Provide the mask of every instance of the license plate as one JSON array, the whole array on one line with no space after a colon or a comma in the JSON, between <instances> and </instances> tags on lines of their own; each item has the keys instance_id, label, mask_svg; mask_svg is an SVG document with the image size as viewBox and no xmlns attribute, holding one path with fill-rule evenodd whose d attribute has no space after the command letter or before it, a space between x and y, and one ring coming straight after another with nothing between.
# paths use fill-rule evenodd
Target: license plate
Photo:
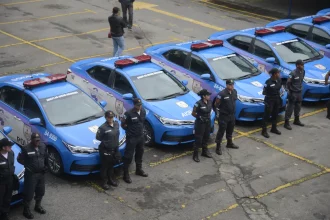
<instances>
[{"instance_id":1,"label":"license plate","mask_svg":"<svg viewBox=\"0 0 330 220\"><path fill-rule=\"evenodd\" d=\"M12 193L12 195L17 195L18 193L17 189L16 191L15 189Z\"/></svg>"}]
</instances>

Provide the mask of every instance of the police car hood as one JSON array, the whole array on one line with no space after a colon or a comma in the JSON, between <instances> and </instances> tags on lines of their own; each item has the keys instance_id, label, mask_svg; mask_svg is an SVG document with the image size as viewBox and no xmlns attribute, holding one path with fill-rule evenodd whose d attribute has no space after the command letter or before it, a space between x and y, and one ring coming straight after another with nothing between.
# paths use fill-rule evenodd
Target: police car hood
<instances>
[{"instance_id":1,"label":"police car hood","mask_svg":"<svg viewBox=\"0 0 330 220\"><path fill-rule=\"evenodd\" d=\"M186 94L169 99L161 100L160 101L146 102L145 107L149 110L158 115L162 117L179 120L193 120L195 119L191 114L194 104L200 99L197 95L190 91L190 92L186 93Z\"/></svg>"},{"instance_id":2,"label":"police car hood","mask_svg":"<svg viewBox=\"0 0 330 220\"><path fill-rule=\"evenodd\" d=\"M234 86L237 91L238 95L240 95L255 98L259 99L259 98L263 99L264 97L264 95L262 95L262 91L265 83L268 78L269 80L269 75L263 72L257 76L240 80L235 80L235 86Z\"/></svg>"},{"instance_id":3,"label":"police car hood","mask_svg":"<svg viewBox=\"0 0 330 220\"><path fill-rule=\"evenodd\" d=\"M78 146L94 148L98 148L99 143L100 142L96 140L96 134L98 127L102 125L105 121L104 117L103 117L98 118L98 119L83 123L71 126L65 127L56 127L57 134L61 137L63 141L71 145ZM125 132L121 127L120 130L120 140L125 136Z\"/></svg>"},{"instance_id":4,"label":"police car hood","mask_svg":"<svg viewBox=\"0 0 330 220\"><path fill-rule=\"evenodd\" d=\"M12 151L14 152L15 162L14 160L15 170L15 174L17 175L21 173L23 171L24 167L24 166L19 163L18 164L17 157L21 150L19 146L15 144L12 147Z\"/></svg>"},{"instance_id":5,"label":"police car hood","mask_svg":"<svg viewBox=\"0 0 330 220\"><path fill-rule=\"evenodd\" d=\"M326 57L321 58L323 59L316 60L309 62L305 63L305 77L316 79L324 80L325 75L330 69L330 59ZM295 69L295 66L292 68Z\"/></svg>"}]
</instances>

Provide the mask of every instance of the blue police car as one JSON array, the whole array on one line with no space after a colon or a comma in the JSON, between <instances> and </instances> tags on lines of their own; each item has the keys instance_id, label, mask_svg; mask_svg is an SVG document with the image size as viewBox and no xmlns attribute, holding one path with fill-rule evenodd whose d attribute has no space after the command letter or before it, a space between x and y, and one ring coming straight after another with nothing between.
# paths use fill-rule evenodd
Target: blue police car
<instances>
[{"instance_id":1,"label":"blue police car","mask_svg":"<svg viewBox=\"0 0 330 220\"><path fill-rule=\"evenodd\" d=\"M274 21L266 25L266 27L278 26L278 25L286 27L286 31L299 37L306 40L309 44L318 50L322 54L330 58L330 8L326 9L320 11L315 15L294 19L285 19Z\"/></svg>"},{"instance_id":2,"label":"blue police car","mask_svg":"<svg viewBox=\"0 0 330 220\"><path fill-rule=\"evenodd\" d=\"M226 87L225 82L228 78L235 80L235 88L238 93L238 99L236 107L236 119L244 121L254 121L262 118L264 110L264 97L262 94L263 86L269 75L259 70L246 59L233 51L223 46L223 42L218 40L213 41L198 41L181 43L177 44L173 43L154 46L146 49L145 53L150 55L155 63L162 66L179 79L188 81L188 87L197 93L202 89L206 89L212 92L211 99L214 101L218 93ZM281 110L282 112L286 104L287 93L282 88L282 94L283 106Z\"/></svg>"},{"instance_id":3,"label":"blue police car","mask_svg":"<svg viewBox=\"0 0 330 220\"><path fill-rule=\"evenodd\" d=\"M24 146L28 144L30 140L31 133L36 132L40 134L42 142L44 142L48 148L49 153L48 166L52 173L58 175L63 172L74 175L84 175L99 171L99 159L98 148L99 142L95 138L98 127L105 122L103 108L106 104L105 100L97 104L93 99L80 89L74 85L66 81L66 74L56 74L52 75L45 73L37 73L32 75L24 74L17 74L8 76L0 77L0 116L1 126L8 126L12 127L12 131L8 136L19 145ZM123 152L125 145L125 133L122 129L120 132L120 151Z\"/></svg>"},{"instance_id":4,"label":"blue police car","mask_svg":"<svg viewBox=\"0 0 330 220\"><path fill-rule=\"evenodd\" d=\"M325 85L325 75L330 69L330 59L325 57L303 40L289 33L285 32L285 27L281 26L276 26L270 28L258 27L238 31L236 30L231 31L229 30L212 34L208 39L219 39L224 41L224 45L229 48L244 56L252 62L258 62L259 69L268 71L274 67L280 69L283 82L284 84L291 71L295 69L295 62L299 59L303 60L305 64L305 70L306 72L303 84L303 101L314 101L327 100L330 98L329 85Z\"/></svg>"},{"instance_id":5,"label":"blue police car","mask_svg":"<svg viewBox=\"0 0 330 220\"><path fill-rule=\"evenodd\" d=\"M197 95L189 91L185 86L187 82L178 80L161 67L151 62L151 57L146 55L136 56L126 56L107 58L94 58L80 61L73 64L68 71L68 80L75 84L91 95L96 100L106 100L108 104L107 109L112 110L120 118L125 112L133 107L132 99L136 97L141 99L146 110L145 136L146 144L151 145L155 143L167 145L176 145L180 143L188 143L194 141L193 126L194 128L194 117L191 115L193 106L199 98ZM212 116L212 127L214 124L215 114L213 111Z\"/></svg>"},{"instance_id":6,"label":"blue police car","mask_svg":"<svg viewBox=\"0 0 330 220\"><path fill-rule=\"evenodd\" d=\"M12 146L12 150L14 153L15 159L14 163L15 169L15 174L18 178L19 182L19 186L18 190L14 190L12 193L12 196L11 205L13 205L22 201L22 196L24 184L24 174L25 170L24 166L19 163L18 164L17 157L20 152L21 151L19 146L15 144ZM6 127L3 127L3 131L0 131L0 140L4 138L11 139L7 136L12 130L12 128L8 126L4 126ZM2 123L1 121L1 125L3 126Z\"/></svg>"}]
</instances>

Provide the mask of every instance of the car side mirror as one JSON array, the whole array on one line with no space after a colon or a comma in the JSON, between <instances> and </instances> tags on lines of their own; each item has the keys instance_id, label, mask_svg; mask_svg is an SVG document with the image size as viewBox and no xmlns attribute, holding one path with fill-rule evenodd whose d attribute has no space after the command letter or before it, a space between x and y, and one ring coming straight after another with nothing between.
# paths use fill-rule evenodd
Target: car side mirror
<instances>
[{"instance_id":1,"label":"car side mirror","mask_svg":"<svg viewBox=\"0 0 330 220\"><path fill-rule=\"evenodd\" d=\"M259 64L257 62L253 62L253 66L257 68L258 68Z\"/></svg>"},{"instance_id":2,"label":"car side mirror","mask_svg":"<svg viewBox=\"0 0 330 220\"><path fill-rule=\"evenodd\" d=\"M188 84L188 81L186 80L182 80L181 83L185 86L189 85Z\"/></svg>"},{"instance_id":3,"label":"car side mirror","mask_svg":"<svg viewBox=\"0 0 330 220\"><path fill-rule=\"evenodd\" d=\"M103 100L99 102L101 103L100 104L103 109L107 104L107 102Z\"/></svg>"},{"instance_id":4,"label":"car side mirror","mask_svg":"<svg viewBox=\"0 0 330 220\"><path fill-rule=\"evenodd\" d=\"M125 94L122 96L124 100L132 100L133 98L133 94L129 93Z\"/></svg>"},{"instance_id":5,"label":"car side mirror","mask_svg":"<svg viewBox=\"0 0 330 220\"><path fill-rule=\"evenodd\" d=\"M201 77L201 79L206 80L211 80L211 75L209 74L202 74Z\"/></svg>"},{"instance_id":6,"label":"car side mirror","mask_svg":"<svg viewBox=\"0 0 330 220\"><path fill-rule=\"evenodd\" d=\"M325 47L328 49L330 49L330 44L327 44Z\"/></svg>"},{"instance_id":7,"label":"car side mirror","mask_svg":"<svg viewBox=\"0 0 330 220\"><path fill-rule=\"evenodd\" d=\"M41 120L40 118L34 118L29 120L30 125L42 125Z\"/></svg>"},{"instance_id":8,"label":"car side mirror","mask_svg":"<svg viewBox=\"0 0 330 220\"><path fill-rule=\"evenodd\" d=\"M266 58L266 62L269 63L270 63L274 64L275 62L275 58L273 57L268 57L270 58Z\"/></svg>"},{"instance_id":9,"label":"car side mirror","mask_svg":"<svg viewBox=\"0 0 330 220\"><path fill-rule=\"evenodd\" d=\"M12 128L8 126L4 126L6 127L3 127L3 131L5 135L8 135L12 130Z\"/></svg>"}]
</instances>

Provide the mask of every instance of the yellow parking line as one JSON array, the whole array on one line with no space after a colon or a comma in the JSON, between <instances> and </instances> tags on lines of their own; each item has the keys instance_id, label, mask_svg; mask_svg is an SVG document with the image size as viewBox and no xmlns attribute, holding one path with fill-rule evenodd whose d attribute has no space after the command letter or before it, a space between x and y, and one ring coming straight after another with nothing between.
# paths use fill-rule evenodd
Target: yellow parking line
<instances>
[{"instance_id":1,"label":"yellow parking line","mask_svg":"<svg viewBox=\"0 0 330 220\"><path fill-rule=\"evenodd\" d=\"M259 18L263 18L265 20L278 20L279 18L272 17L270 16L266 16L258 14L257 14L243 10L241 10L226 6L217 4L210 2L210 0L199 0L199 2L210 5L215 6L215 8L221 9L225 9L232 12L236 12L236 13L240 12L239 14L247 16L248 15L252 15L247 17Z\"/></svg>"},{"instance_id":2,"label":"yellow parking line","mask_svg":"<svg viewBox=\"0 0 330 220\"><path fill-rule=\"evenodd\" d=\"M211 215L204 218L202 220L210 219L210 218L218 216L219 214L227 212L238 207L240 205L236 203L237 204L233 204L231 205L227 208L220 210L216 212Z\"/></svg>"},{"instance_id":3,"label":"yellow parking line","mask_svg":"<svg viewBox=\"0 0 330 220\"><path fill-rule=\"evenodd\" d=\"M74 62L73 60L66 57L62 55L45 48L29 42L25 40L14 35L8 33L1 30L0 29L0 33L4 34L17 40L32 46L38 48L38 49L46 52L63 59L68 61L70 62Z\"/></svg>"},{"instance_id":4,"label":"yellow parking line","mask_svg":"<svg viewBox=\"0 0 330 220\"><path fill-rule=\"evenodd\" d=\"M87 13L95 13L90 10L86 9L83 11L79 12L75 12L64 14L55 15L51 16L36 18L31 19L19 20L7 22L1 22L0 25L8 24L12 24L26 22L41 20L45 20L47 19L61 17L73 15Z\"/></svg>"},{"instance_id":5,"label":"yellow parking line","mask_svg":"<svg viewBox=\"0 0 330 220\"><path fill-rule=\"evenodd\" d=\"M10 3L3 3L5 4L0 3L0 6L8 6L20 4L24 4L38 2L45 1L43 0L31 0L29 1L16 2Z\"/></svg>"},{"instance_id":6,"label":"yellow parking line","mask_svg":"<svg viewBox=\"0 0 330 220\"><path fill-rule=\"evenodd\" d=\"M248 198L256 199L259 199L269 195L277 192L283 189L293 186L297 185L304 182L321 176L330 172L327 170L323 170L323 171L313 174L309 176L305 177L302 178L288 183L277 187L265 193L260 194L256 196L252 196Z\"/></svg>"}]
</instances>

